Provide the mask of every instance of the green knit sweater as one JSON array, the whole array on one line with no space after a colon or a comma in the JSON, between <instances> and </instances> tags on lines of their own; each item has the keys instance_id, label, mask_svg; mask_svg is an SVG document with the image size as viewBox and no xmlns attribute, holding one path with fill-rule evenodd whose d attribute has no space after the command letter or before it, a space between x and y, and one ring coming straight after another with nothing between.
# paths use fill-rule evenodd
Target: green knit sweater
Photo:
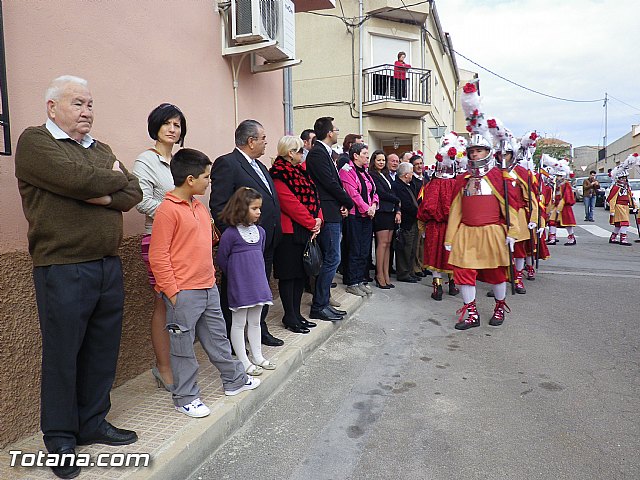
<instances>
[{"instance_id":1,"label":"green knit sweater","mask_svg":"<svg viewBox=\"0 0 640 480\"><path fill-rule=\"evenodd\" d=\"M116 255L123 236L123 223L122 212L132 208L142 200L142 194L137 178L121 165L124 174L111 169L116 159L109 146L97 141L88 149L71 140L56 140L44 126L26 128L19 138L15 156L15 171L22 200L23 210L29 225L28 233L29 249L35 266L78 263L100 259L106 256ZM113 201L108 207L89 204L82 200L99 197L111 194Z\"/></svg>"}]
</instances>

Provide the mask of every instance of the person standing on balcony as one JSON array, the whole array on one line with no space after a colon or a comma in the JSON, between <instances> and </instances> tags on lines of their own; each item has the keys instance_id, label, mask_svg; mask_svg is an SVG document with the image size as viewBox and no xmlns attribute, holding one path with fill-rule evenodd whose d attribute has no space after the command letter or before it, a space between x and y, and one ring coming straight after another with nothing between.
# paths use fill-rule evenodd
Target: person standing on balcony
<instances>
[{"instance_id":1,"label":"person standing on balcony","mask_svg":"<svg viewBox=\"0 0 640 480\"><path fill-rule=\"evenodd\" d=\"M394 64L394 75L395 97L396 101L402 101L402 98L406 98L406 77L407 71L411 68L411 64L405 63L406 53L402 51L400 51L397 56L397 60Z\"/></svg>"}]
</instances>

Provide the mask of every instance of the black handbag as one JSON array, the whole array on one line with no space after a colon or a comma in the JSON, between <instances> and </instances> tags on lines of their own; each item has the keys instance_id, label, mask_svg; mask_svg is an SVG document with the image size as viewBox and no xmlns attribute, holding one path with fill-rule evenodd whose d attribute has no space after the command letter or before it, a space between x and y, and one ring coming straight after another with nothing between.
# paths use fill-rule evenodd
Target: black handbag
<instances>
[{"instance_id":1,"label":"black handbag","mask_svg":"<svg viewBox=\"0 0 640 480\"><path fill-rule=\"evenodd\" d=\"M323 259L321 250L315 239L309 239L303 253L303 268L308 277L314 277L319 274L322 266Z\"/></svg>"}]
</instances>

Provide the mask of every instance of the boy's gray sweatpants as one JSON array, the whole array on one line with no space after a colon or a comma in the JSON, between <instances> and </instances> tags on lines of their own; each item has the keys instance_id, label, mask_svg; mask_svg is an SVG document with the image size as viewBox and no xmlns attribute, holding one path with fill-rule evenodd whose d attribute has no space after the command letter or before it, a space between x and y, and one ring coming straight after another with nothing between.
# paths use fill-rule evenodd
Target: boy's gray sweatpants
<instances>
[{"instance_id":1,"label":"boy's gray sweatpants","mask_svg":"<svg viewBox=\"0 0 640 480\"><path fill-rule=\"evenodd\" d=\"M193 345L197 337L213 365L219 370L224 390L234 390L244 385L248 378L240 361L232 359L230 343L227 337L226 326L220 306L219 294L215 284L212 288L199 290L182 290L177 294L175 307L164 294L163 297L167 308L166 321L170 339L170 358L174 382L173 401L176 406L185 406L201 395L197 383L198 366Z\"/></svg>"}]
</instances>

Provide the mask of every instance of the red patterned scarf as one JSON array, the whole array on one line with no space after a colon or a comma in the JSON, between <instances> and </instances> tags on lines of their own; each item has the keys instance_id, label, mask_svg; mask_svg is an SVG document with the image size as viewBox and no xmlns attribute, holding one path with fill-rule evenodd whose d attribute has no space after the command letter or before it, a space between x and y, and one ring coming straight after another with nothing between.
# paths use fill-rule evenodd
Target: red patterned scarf
<instances>
[{"instance_id":1,"label":"red patterned scarf","mask_svg":"<svg viewBox=\"0 0 640 480\"><path fill-rule=\"evenodd\" d=\"M318 215L319 209L319 201L316 187L306 171L301 168L300 165L293 165L282 157L278 155L269 171L273 180L280 180L287 186L300 202L304 206L315 219Z\"/></svg>"}]
</instances>

